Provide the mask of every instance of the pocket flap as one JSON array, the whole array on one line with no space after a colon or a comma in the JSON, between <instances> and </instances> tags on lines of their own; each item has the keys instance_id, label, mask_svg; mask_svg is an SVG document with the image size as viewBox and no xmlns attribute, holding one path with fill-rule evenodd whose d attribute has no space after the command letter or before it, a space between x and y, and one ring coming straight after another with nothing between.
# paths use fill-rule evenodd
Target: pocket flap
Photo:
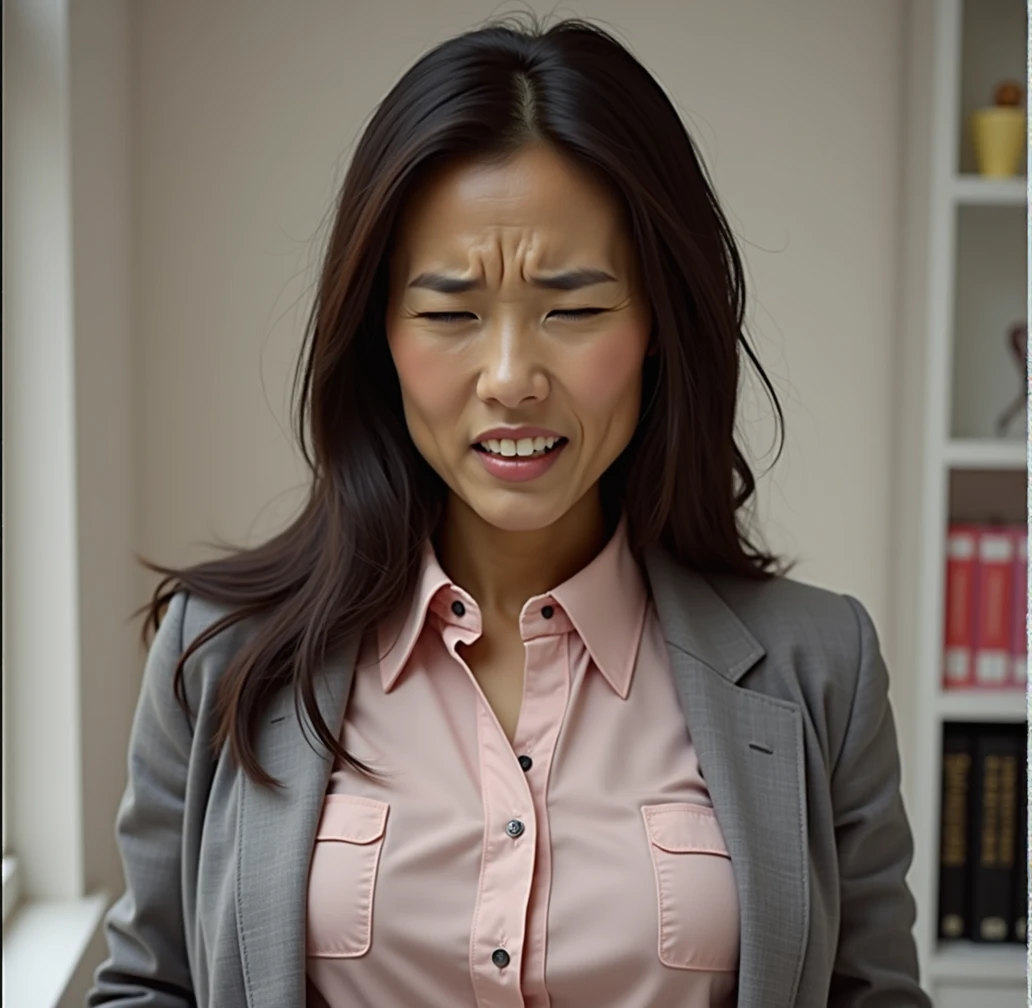
<instances>
[{"instance_id":1,"label":"pocket flap","mask_svg":"<svg viewBox=\"0 0 1032 1008\"><path fill-rule=\"evenodd\" d=\"M702 806L683 803L668 803L659 805L644 806L642 810L648 835L651 843L664 850L676 853L697 852L729 856L722 832L713 810Z\"/></svg>"},{"instance_id":2,"label":"pocket flap","mask_svg":"<svg viewBox=\"0 0 1032 1008\"><path fill-rule=\"evenodd\" d=\"M316 840L333 840L359 844L368 844L383 837L389 807L388 803L366 797L343 794L331 794L326 797L322 814L317 831Z\"/></svg>"}]
</instances>

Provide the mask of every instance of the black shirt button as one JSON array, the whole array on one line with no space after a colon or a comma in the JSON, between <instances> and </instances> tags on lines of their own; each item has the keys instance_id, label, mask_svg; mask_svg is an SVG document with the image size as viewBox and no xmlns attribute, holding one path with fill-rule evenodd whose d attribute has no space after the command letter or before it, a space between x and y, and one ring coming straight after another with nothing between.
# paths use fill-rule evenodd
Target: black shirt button
<instances>
[{"instance_id":1,"label":"black shirt button","mask_svg":"<svg viewBox=\"0 0 1032 1008\"><path fill-rule=\"evenodd\" d=\"M513 838L516 838L523 834L525 827L521 821L514 819L507 824L506 830L509 836Z\"/></svg>"},{"instance_id":2,"label":"black shirt button","mask_svg":"<svg viewBox=\"0 0 1032 1008\"><path fill-rule=\"evenodd\" d=\"M510 962L510 956L505 950L499 948L494 951L492 955L492 961L497 967L502 968L506 967Z\"/></svg>"},{"instance_id":3,"label":"black shirt button","mask_svg":"<svg viewBox=\"0 0 1032 1008\"><path fill-rule=\"evenodd\" d=\"M541 611L541 615L546 619L551 619L554 614L554 610L552 606L546 604Z\"/></svg>"},{"instance_id":4,"label":"black shirt button","mask_svg":"<svg viewBox=\"0 0 1032 1008\"><path fill-rule=\"evenodd\" d=\"M526 755L519 755L518 760L519 764L524 772L526 772L530 770L533 764L532 759Z\"/></svg>"},{"instance_id":5,"label":"black shirt button","mask_svg":"<svg viewBox=\"0 0 1032 1008\"><path fill-rule=\"evenodd\" d=\"M457 600L452 603L451 608L452 612L457 616L460 617L464 616L466 610L464 605L461 601Z\"/></svg>"}]
</instances>

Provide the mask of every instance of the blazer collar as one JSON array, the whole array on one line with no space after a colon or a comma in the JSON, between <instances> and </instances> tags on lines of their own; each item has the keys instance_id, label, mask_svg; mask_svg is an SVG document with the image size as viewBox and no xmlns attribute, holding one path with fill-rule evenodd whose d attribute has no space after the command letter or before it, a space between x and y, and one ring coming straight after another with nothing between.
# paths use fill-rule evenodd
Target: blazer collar
<instances>
[{"instance_id":1,"label":"blazer collar","mask_svg":"<svg viewBox=\"0 0 1032 1008\"><path fill-rule=\"evenodd\" d=\"M645 565L659 619L668 643L693 656L730 682L735 683L766 654L764 649L704 576L679 564L661 547L655 546L645 552Z\"/></svg>"}]
</instances>

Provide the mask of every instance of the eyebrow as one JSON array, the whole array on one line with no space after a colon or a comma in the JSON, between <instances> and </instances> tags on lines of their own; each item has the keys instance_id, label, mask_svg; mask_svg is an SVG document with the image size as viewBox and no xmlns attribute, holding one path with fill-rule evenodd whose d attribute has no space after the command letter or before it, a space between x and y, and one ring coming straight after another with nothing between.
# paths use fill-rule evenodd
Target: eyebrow
<instances>
[{"instance_id":1,"label":"eyebrow","mask_svg":"<svg viewBox=\"0 0 1032 1008\"><path fill-rule=\"evenodd\" d=\"M552 275L531 278L530 282L532 286L551 290L570 291L601 283L616 282L616 278L603 270L586 268ZM426 272L419 275L408 284L409 288L422 288L445 294L456 294L481 289L485 286L480 279L469 279L431 272Z\"/></svg>"}]
</instances>

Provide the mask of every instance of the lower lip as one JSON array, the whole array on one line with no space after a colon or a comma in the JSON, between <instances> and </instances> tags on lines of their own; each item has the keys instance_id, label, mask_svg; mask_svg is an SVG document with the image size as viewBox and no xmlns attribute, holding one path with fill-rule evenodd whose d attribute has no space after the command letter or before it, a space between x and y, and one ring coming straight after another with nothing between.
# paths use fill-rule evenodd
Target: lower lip
<instances>
[{"instance_id":1,"label":"lower lip","mask_svg":"<svg viewBox=\"0 0 1032 1008\"><path fill-rule=\"evenodd\" d=\"M486 470L492 475L509 482L524 482L539 478L553 466L569 442L567 441L559 445L545 455L531 458L505 457L471 448Z\"/></svg>"}]
</instances>

